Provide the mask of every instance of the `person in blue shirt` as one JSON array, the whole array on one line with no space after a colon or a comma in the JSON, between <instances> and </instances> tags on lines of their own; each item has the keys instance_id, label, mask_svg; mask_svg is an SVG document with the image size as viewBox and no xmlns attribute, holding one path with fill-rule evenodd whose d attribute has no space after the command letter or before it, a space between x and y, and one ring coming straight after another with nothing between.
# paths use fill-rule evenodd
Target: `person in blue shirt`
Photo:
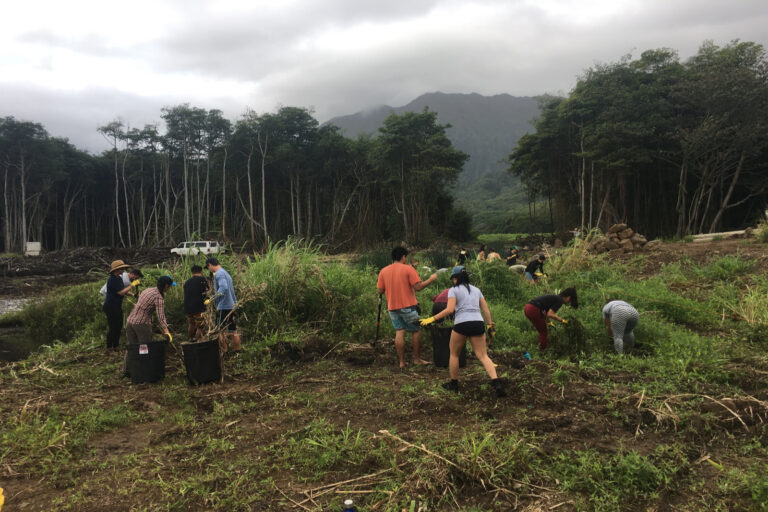
<instances>
[{"instance_id":1,"label":"person in blue shirt","mask_svg":"<svg viewBox=\"0 0 768 512\"><path fill-rule=\"evenodd\" d=\"M240 336L237 330L235 312L237 304L237 300L235 295L233 281L230 275L220 264L217 258L210 258L206 260L206 268L214 275L214 294L213 299L215 303L217 312L217 322L219 330L219 339L220 349L223 353L230 347L237 354L241 349L241 341Z\"/></svg>"}]
</instances>

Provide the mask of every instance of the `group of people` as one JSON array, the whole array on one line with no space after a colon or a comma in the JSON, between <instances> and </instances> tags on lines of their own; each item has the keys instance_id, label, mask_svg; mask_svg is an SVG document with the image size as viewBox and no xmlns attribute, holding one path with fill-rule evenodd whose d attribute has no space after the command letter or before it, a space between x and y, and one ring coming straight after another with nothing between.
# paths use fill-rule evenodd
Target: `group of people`
<instances>
[{"instance_id":1,"label":"group of people","mask_svg":"<svg viewBox=\"0 0 768 512\"><path fill-rule=\"evenodd\" d=\"M543 269L544 262L546 258L545 254L540 254L526 265L518 265L518 258L520 258L518 247L513 245L508 250L505 257L506 265L511 268L516 267L512 270L518 269L523 272L526 280L530 284L535 284L541 277L546 275ZM477 252L477 260L489 262L494 261L501 261L503 257L492 247L488 249L487 244L481 244ZM466 249L461 248L456 265L463 265L466 263L468 256Z\"/></svg>"},{"instance_id":2,"label":"group of people","mask_svg":"<svg viewBox=\"0 0 768 512\"><path fill-rule=\"evenodd\" d=\"M421 328L453 316L454 320L449 343L449 370L450 380L442 385L449 391L458 392L459 356L468 339L475 354L491 380L491 385L499 398L507 395L496 371L496 366L487 354L486 332L496 332L490 310L479 288L471 284L469 275L464 265L458 264L452 270L450 276L452 286L435 296L432 316L420 320L420 311L415 292L424 289L437 279L436 272L423 281L412 266L407 263L408 250L399 246L392 250L392 264L385 267L379 273L377 285L378 293L386 295L389 315L395 330L395 344L401 369L406 366L405 347L405 332L412 332L414 365L428 364L421 357ZM556 294L547 294L534 298L525 305L524 314L537 330L539 348L542 352L547 349L548 327L555 320L567 325L568 320L557 315L558 311L565 304L578 309L578 294L575 288L569 287ZM620 354L634 345L634 331L639 319L638 311L628 303L618 300L609 300L602 312L608 334L613 338L615 351ZM539 270L543 269L544 256L540 255L535 262ZM438 307L436 302L445 300L445 304Z\"/></svg>"},{"instance_id":3,"label":"group of people","mask_svg":"<svg viewBox=\"0 0 768 512\"><path fill-rule=\"evenodd\" d=\"M108 279L101 292L104 297L103 310L107 318L108 328L106 339L107 351L119 351L119 341L123 327L123 301L125 297L138 297L125 321L125 331L128 345L145 344L153 340L153 315L159 328L169 341L173 340L165 315L165 294L176 284L171 276L165 275L157 278L156 285L139 291L143 274L139 269L133 269L122 260L114 260L111 265ZM213 300L217 313L216 322L219 333L219 344L224 352L230 347L236 354L242 347L235 320L236 299L232 278L216 258L210 258L204 262L212 277L212 283L202 275L203 269L200 265L191 266L191 276L184 284L184 307L188 325L188 337L193 340L201 339L207 332L205 313L207 307Z\"/></svg>"}]
</instances>

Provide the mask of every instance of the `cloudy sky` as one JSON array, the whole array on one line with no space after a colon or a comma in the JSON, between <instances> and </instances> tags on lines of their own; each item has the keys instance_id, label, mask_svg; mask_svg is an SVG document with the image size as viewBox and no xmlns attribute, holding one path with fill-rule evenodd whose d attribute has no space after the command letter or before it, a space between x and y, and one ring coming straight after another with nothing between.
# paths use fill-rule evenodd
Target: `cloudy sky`
<instances>
[{"instance_id":1,"label":"cloudy sky","mask_svg":"<svg viewBox=\"0 0 768 512\"><path fill-rule=\"evenodd\" d=\"M98 0L28 0L24 2L3 1L0 11L0 115L41 122L55 136L66 136L79 147L98 152L107 146L95 128L118 117L133 127L157 122L162 107L187 102L200 107L221 109L230 120L239 117L247 107L259 112L273 111L280 105L310 107L320 121L384 104L399 106L426 92L532 95L569 92L580 72L596 63L610 62L651 48L670 47L687 59L706 38L723 45L736 38L768 45L768 0L406 0L146 0L120 1Z\"/></svg>"}]
</instances>

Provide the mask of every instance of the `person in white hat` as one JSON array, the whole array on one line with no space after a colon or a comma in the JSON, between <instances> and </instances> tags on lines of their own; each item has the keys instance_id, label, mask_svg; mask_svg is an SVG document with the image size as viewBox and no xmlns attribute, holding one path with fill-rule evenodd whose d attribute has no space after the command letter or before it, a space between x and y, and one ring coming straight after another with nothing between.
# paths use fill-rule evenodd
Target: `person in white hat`
<instances>
[{"instance_id":1,"label":"person in white hat","mask_svg":"<svg viewBox=\"0 0 768 512\"><path fill-rule=\"evenodd\" d=\"M137 286L139 282L137 278L126 286L121 275L125 269L130 267L122 260L116 260L112 262L106 286L105 298L102 309L107 317L108 329L106 337L106 349L114 351L118 349L120 337L123 325L123 316L122 305L123 299L130 291L133 286Z\"/></svg>"}]
</instances>

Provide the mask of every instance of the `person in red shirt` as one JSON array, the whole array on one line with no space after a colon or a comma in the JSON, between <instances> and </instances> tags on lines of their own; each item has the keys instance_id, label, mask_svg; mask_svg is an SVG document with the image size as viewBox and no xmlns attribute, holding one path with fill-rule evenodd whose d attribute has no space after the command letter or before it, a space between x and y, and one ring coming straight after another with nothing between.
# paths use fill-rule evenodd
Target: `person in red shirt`
<instances>
[{"instance_id":1,"label":"person in red shirt","mask_svg":"<svg viewBox=\"0 0 768 512\"><path fill-rule=\"evenodd\" d=\"M430 364L420 357L421 341L422 334L419 319L420 312L415 292L420 291L437 279L437 274L432 274L427 280L423 281L414 268L406 263L408 252L405 248L397 246L391 252L393 263L380 271L377 284L378 293L386 295L388 311L395 331L395 345L401 369L406 366L405 355L405 331L412 332L413 358L413 363L417 365Z\"/></svg>"}]
</instances>

